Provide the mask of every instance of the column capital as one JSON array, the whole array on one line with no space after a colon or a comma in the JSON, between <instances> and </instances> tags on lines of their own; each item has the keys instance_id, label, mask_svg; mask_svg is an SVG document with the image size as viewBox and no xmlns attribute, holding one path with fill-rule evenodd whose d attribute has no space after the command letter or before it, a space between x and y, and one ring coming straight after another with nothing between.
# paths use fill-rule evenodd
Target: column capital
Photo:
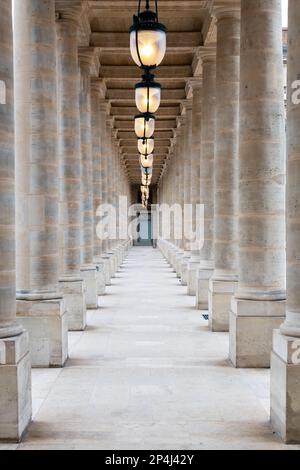
<instances>
[{"instance_id":1,"label":"column capital","mask_svg":"<svg viewBox=\"0 0 300 470\"><path fill-rule=\"evenodd\" d=\"M109 102L106 100L101 100L100 103L100 112L102 112L106 114L108 117L110 114L111 106L110 102Z\"/></svg>"},{"instance_id":2,"label":"column capital","mask_svg":"<svg viewBox=\"0 0 300 470\"><path fill-rule=\"evenodd\" d=\"M212 16L218 21L225 19L232 18L240 19L241 15L241 5L240 0L232 0L228 1L222 0L215 0L211 10Z\"/></svg>"},{"instance_id":3,"label":"column capital","mask_svg":"<svg viewBox=\"0 0 300 470\"><path fill-rule=\"evenodd\" d=\"M79 64L82 71L86 71L86 73L92 77L97 78L99 74L100 63L99 58L98 51L96 48L88 47L79 47L78 50L78 54Z\"/></svg>"},{"instance_id":4,"label":"column capital","mask_svg":"<svg viewBox=\"0 0 300 470\"><path fill-rule=\"evenodd\" d=\"M81 16L83 9L83 4L82 0L73 0L72 3L68 0L56 0L55 2L56 18L57 22L74 22L79 28Z\"/></svg>"},{"instance_id":5,"label":"column capital","mask_svg":"<svg viewBox=\"0 0 300 470\"><path fill-rule=\"evenodd\" d=\"M105 99L107 88L106 90L106 85L103 79L95 78L91 80L91 88L92 92L97 93L100 99Z\"/></svg>"},{"instance_id":6,"label":"column capital","mask_svg":"<svg viewBox=\"0 0 300 470\"><path fill-rule=\"evenodd\" d=\"M197 57L201 60L202 64L210 62L216 62L216 48L214 47L204 47L200 49L199 49L197 53Z\"/></svg>"},{"instance_id":7,"label":"column capital","mask_svg":"<svg viewBox=\"0 0 300 470\"><path fill-rule=\"evenodd\" d=\"M187 98L187 99L191 99L194 91L199 90L202 88L202 78L200 77L195 77L188 79L188 80L186 84L185 90Z\"/></svg>"},{"instance_id":8,"label":"column capital","mask_svg":"<svg viewBox=\"0 0 300 470\"><path fill-rule=\"evenodd\" d=\"M180 104L180 108L181 112L182 115L186 115L188 111L192 109L192 99L185 99L187 100L183 100Z\"/></svg>"}]
</instances>

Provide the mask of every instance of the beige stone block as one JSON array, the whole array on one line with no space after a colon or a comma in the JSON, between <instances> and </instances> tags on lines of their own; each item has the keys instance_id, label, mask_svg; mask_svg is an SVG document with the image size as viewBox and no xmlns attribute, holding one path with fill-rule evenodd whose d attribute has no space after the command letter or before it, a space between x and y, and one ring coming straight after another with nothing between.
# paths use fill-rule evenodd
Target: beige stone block
<instances>
[{"instance_id":1,"label":"beige stone block","mask_svg":"<svg viewBox=\"0 0 300 470\"><path fill-rule=\"evenodd\" d=\"M0 436L0 440L5 440L19 442L24 434L31 419L32 410L31 397L31 368L29 346L28 333L24 331L21 335L5 339L0 339Z\"/></svg>"},{"instance_id":2,"label":"beige stone block","mask_svg":"<svg viewBox=\"0 0 300 470\"><path fill-rule=\"evenodd\" d=\"M273 334L273 349L271 359L271 423L274 430L287 444L300 443L300 356L299 352L300 348L300 339L281 335L279 330L275 330Z\"/></svg>"},{"instance_id":3,"label":"beige stone block","mask_svg":"<svg viewBox=\"0 0 300 470\"><path fill-rule=\"evenodd\" d=\"M273 330L278 328L283 322L285 318L285 301L261 301L239 300L232 297L229 319L229 356L230 360L235 367L256 368L266 368L270 367L270 358L272 347L272 340Z\"/></svg>"},{"instance_id":4,"label":"beige stone block","mask_svg":"<svg viewBox=\"0 0 300 470\"><path fill-rule=\"evenodd\" d=\"M231 281L217 281L210 278L209 285L208 300L209 320L209 324L212 331L217 332L229 332L229 314L231 303L231 299L235 292L237 288L237 282Z\"/></svg>"}]
</instances>

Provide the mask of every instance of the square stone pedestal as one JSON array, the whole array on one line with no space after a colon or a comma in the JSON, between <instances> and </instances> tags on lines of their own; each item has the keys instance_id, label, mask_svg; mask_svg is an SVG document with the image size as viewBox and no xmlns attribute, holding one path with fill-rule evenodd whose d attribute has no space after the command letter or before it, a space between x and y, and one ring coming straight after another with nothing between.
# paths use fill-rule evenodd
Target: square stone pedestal
<instances>
[{"instance_id":1,"label":"square stone pedestal","mask_svg":"<svg viewBox=\"0 0 300 470\"><path fill-rule=\"evenodd\" d=\"M110 262L110 258L108 254L104 254L102 257L104 265L104 269L105 283L106 286L110 286L111 284L111 275Z\"/></svg>"},{"instance_id":2,"label":"square stone pedestal","mask_svg":"<svg viewBox=\"0 0 300 470\"><path fill-rule=\"evenodd\" d=\"M272 345L273 330L278 329L285 319L285 311L286 301L270 301L240 300L233 297L231 301L230 317L229 322L229 358L234 366L240 368L269 368Z\"/></svg>"},{"instance_id":3,"label":"square stone pedestal","mask_svg":"<svg viewBox=\"0 0 300 470\"><path fill-rule=\"evenodd\" d=\"M229 332L229 313L231 304L231 300L236 291L238 283L236 281L214 280L211 278L209 281L208 300L209 320L209 324L211 331L216 332Z\"/></svg>"},{"instance_id":4,"label":"square stone pedestal","mask_svg":"<svg viewBox=\"0 0 300 470\"><path fill-rule=\"evenodd\" d=\"M96 268L97 286L97 292L98 296L106 295L105 294L106 287L105 278L105 265L104 260L96 260L95 263Z\"/></svg>"},{"instance_id":5,"label":"square stone pedestal","mask_svg":"<svg viewBox=\"0 0 300 470\"><path fill-rule=\"evenodd\" d=\"M83 331L86 326L86 297L85 299L86 289L84 280L60 280L60 289L63 294L67 316L68 326L68 331Z\"/></svg>"},{"instance_id":6,"label":"square stone pedestal","mask_svg":"<svg viewBox=\"0 0 300 470\"><path fill-rule=\"evenodd\" d=\"M0 440L16 442L20 441L30 422L32 413L31 394L31 369L28 333L24 331L21 335L14 337L0 339Z\"/></svg>"},{"instance_id":7,"label":"square stone pedestal","mask_svg":"<svg viewBox=\"0 0 300 470\"><path fill-rule=\"evenodd\" d=\"M198 268L197 274L196 285L196 308L199 310L208 310L208 299L209 281L213 273L213 269L208 269Z\"/></svg>"},{"instance_id":8,"label":"square stone pedestal","mask_svg":"<svg viewBox=\"0 0 300 470\"><path fill-rule=\"evenodd\" d=\"M196 295L197 285L197 271L199 267L199 261L197 262L190 261L188 265L188 280L187 278L188 294L190 296L194 296Z\"/></svg>"},{"instance_id":9,"label":"square stone pedestal","mask_svg":"<svg viewBox=\"0 0 300 470\"><path fill-rule=\"evenodd\" d=\"M273 428L287 444L300 444L300 338L291 337L282 335L278 329L273 332L273 350L271 356L271 423Z\"/></svg>"},{"instance_id":10,"label":"square stone pedestal","mask_svg":"<svg viewBox=\"0 0 300 470\"><path fill-rule=\"evenodd\" d=\"M85 286L85 300L87 309L98 309L98 296L97 271L95 266L90 267L81 267L81 274L83 278Z\"/></svg>"},{"instance_id":11,"label":"square stone pedestal","mask_svg":"<svg viewBox=\"0 0 300 470\"><path fill-rule=\"evenodd\" d=\"M56 299L54 300L36 300L32 301L28 300L19 300L16 302L17 310L17 320L29 334L29 345L31 357L31 362L33 367L62 367L65 363L68 356L68 325L64 299Z\"/></svg>"}]
</instances>

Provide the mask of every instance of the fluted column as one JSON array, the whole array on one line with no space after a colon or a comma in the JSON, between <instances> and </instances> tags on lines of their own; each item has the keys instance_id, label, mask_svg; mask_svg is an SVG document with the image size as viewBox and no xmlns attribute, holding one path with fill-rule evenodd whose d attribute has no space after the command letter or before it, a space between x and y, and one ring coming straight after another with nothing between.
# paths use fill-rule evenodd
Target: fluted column
<instances>
[{"instance_id":1,"label":"fluted column","mask_svg":"<svg viewBox=\"0 0 300 470\"><path fill-rule=\"evenodd\" d=\"M16 205L17 247L16 252L17 274L17 314L21 323L29 332L32 366L61 366L65 363L68 351L67 328L64 301L58 285L59 264L58 221L59 181L58 174L57 139L56 46L55 15L55 1L49 0L41 3L36 0L16 0L14 9L15 37L14 43L15 59L15 97L16 111L15 115L16 131L15 147L16 151Z\"/></svg>"},{"instance_id":2,"label":"fluted column","mask_svg":"<svg viewBox=\"0 0 300 470\"><path fill-rule=\"evenodd\" d=\"M93 237L94 241L93 246L93 256L94 262L97 268L98 286L98 295L105 295L105 262L102 257L104 249L103 247L104 241L102 240L98 231L98 217L97 213L102 203L102 188L104 183L102 175L101 159L104 136L102 130L103 126L102 105L106 90L102 79L93 79L91 85L91 93L92 137L92 169L93 215L93 224L94 228Z\"/></svg>"},{"instance_id":3,"label":"fluted column","mask_svg":"<svg viewBox=\"0 0 300 470\"><path fill-rule=\"evenodd\" d=\"M209 324L212 331L229 331L229 314L231 298L237 289L238 227L238 163L239 141L239 87L240 65L240 5L233 2L230 6L215 6L214 13L217 20L217 62L216 85L216 138L214 172L214 258L215 266L213 275L209 283Z\"/></svg>"},{"instance_id":4,"label":"fluted column","mask_svg":"<svg viewBox=\"0 0 300 470\"><path fill-rule=\"evenodd\" d=\"M30 359L28 339L28 335L16 321L16 304L15 295L16 291L15 268L15 199L14 124L13 37L11 0L3 0L0 4L0 79L5 89L5 95L0 107L0 201L1 205L0 218L0 247L1 251L0 274L0 347L1 354L0 367L0 439L8 439L18 442L26 428L31 418L31 382Z\"/></svg>"},{"instance_id":5,"label":"fluted column","mask_svg":"<svg viewBox=\"0 0 300 470\"><path fill-rule=\"evenodd\" d=\"M300 443L300 395L299 391L300 375L299 349L300 345L300 223L300 119L299 94L300 48L300 3L296 0L289 0L289 16L288 71L287 133L287 203L286 207L287 243L287 294L286 319L279 330L275 330L273 336L273 351L271 359L271 422L274 430L279 433L286 443Z\"/></svg>"},{"instance_id":6,"label":"fluted column","mask_svg":"<svg viewBox=\"0 0 300 470\"><path fill-rule=\"evenodd\" d=\"M92 137L91 83L91 75L98 75L99 64L96 63L97 59L94 54L94 50L84 49L79 50L79 62L81 75L79 100L80 106L80 126L81 148L81 190L82 198L81 202L82 212L82 219L81 268L81 273L85 282L86 293L85 294L87 308L96 309L98 305L98 286L97 269L94 263L94 223L93 200L93 170Z\"/></svg>"},{"instance_id":7,"label":"fluted column","mask_svg":"<svg viewBox=\"0 0 300 470\"><path fill-rule=\"evenodd\" d=\"M196 295L197 276L197 272L200 262L200 244L201 230L199 217L200 213L199 209L200 199L200 163L201 141L201 114L202 92L202 81L198 79L190 81L189 85L193 94L192 103L192 129L191 162L190 168L191 172L191 191L192 227L193 232L195 235L195 239L192 244L191 257L188 268L188 294L193 296Z\"/></svg>"},{"instance_id":8,"label":"fluted column","mask_svg":"<svg viewBox=\"0 0 300 470\"><path fill-rule=\"evenodd\" d=\"M71 7L66 11L60 12L57 24L57 49L58 71L58 111L59 141L58 152L60 163L60 220L61 242L61 272L60 283L66 303L69 330L83 330L86 325L85 285L80 271L81 265L81 235L83 222L81 208L81 152L80 113L79 100L80 88L78 56L78 10Z\"/></svg>"},{"instance_id":9,"label":"fluted column","mask_svg":"<svg viewBox=\"0 0 300 470\"><path fill-rule=\"evenodd\" d=\"M214 165L215 143L215 107L216 101L215 97L216 91L216 65L215 50L204 49L201 54L203 69L202 102L201 127L200 177L200 204L202 204L204 209L204 224L203 245L200 251L200 265L197 274L196 297L196 308L201 309L208 309L208 294L209 280L213 272L214 262L214 194Z\"/></svg>"},{"instance_id":10,"label":"fluted column","mask_svg":"<svg viewBox=\"0 0 300 470\"><path fill-rule=\"evenodd\" d=\"M272 330L280 325L284 317L285 309L285 204L285 157L283 73L281 4L279 0L252 1L241 0L241 55L240 78L240 135L239 158L239 253L238 290L231 305L230 320L230 359L236 367L269 367L270 361Z\"/></svg>"}]
</instances>

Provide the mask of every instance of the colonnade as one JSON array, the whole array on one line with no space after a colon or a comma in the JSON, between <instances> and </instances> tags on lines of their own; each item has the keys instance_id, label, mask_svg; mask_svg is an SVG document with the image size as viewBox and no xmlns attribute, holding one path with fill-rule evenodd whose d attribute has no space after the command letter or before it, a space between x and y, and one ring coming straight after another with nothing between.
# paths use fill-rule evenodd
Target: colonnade
<instances>
[{"instance_id":1,"label":"colonnade","mask_svg":"<svg viewBox=\"0 0 300 470\"><path fill-rule=\"evenodd\" d=\"M0 439L19 440L29 424L31 417L31 367L63 367L68 356L68 330L83 331L87 322L86 310L100 308L98 296L105 294L105 289L124 259L130 242L128 237L120 237L117 224L114 240L109 240L100 236L98 224L105 217L104 227L109 226L111 214L108 208L104 213L100 205L109 204L118 211L119 196L127 196L130 205L130 182L112 127L109 103L105 100L106 90L104 81L99 78L99 51L79 45L79 28L82 11L80 2L70 6L65 2L57 12L55 0L15 0L13 17L11 0L2 0L0 6L0 47L1 51L0 76L6 86L6 104L0 106L0 199L1 203L0 232L1 261L0 274Z\"/></svg>"},{"instance_id":2,"label":"colonnade","mask_svg":"<svg viewBox=\"0 0 300 470\"><path fill-rule=\"evenodd\" d=\"M300 442L300 367L299 362L300 334L299 253L300 241L299 218L300 184L299 175L300 115L299 100L295 100L300 67L300 5L298 0L289 0L289 40L287 134L288 140L286 166L286 150L282 42L281 2L277 0L241 0L241 4L216 2L213 11L217 25L217 49L205 47L201 50L202 70L201 103L197 105L197 90L193 89L192 142L202 142L192 146L193 157L188 164L192 166L192 174L196 177L200 161L199 203L203 205L204 216L201 220L204 232L198 259L196 293L191 275L187 293L196 295L196 308L209 311L209 324L211 331L229 331L229 359L234 367L271 367L271 420L273 428L287 442ZM158 245L185 285L183 256L179 241L160 238ZM179 130L174 154L181 173L186 172L186 147L182 144L186 119ZM172 176L172 158L159 183L165 187L163 195L169 194L169 187L175 187L175 193L181 194L180 181ZM195 204L197 200L190 192L190 182L183 180L184 201ZM192 254L187 253L192 265Z\"/></svg>"}]
</instances>

